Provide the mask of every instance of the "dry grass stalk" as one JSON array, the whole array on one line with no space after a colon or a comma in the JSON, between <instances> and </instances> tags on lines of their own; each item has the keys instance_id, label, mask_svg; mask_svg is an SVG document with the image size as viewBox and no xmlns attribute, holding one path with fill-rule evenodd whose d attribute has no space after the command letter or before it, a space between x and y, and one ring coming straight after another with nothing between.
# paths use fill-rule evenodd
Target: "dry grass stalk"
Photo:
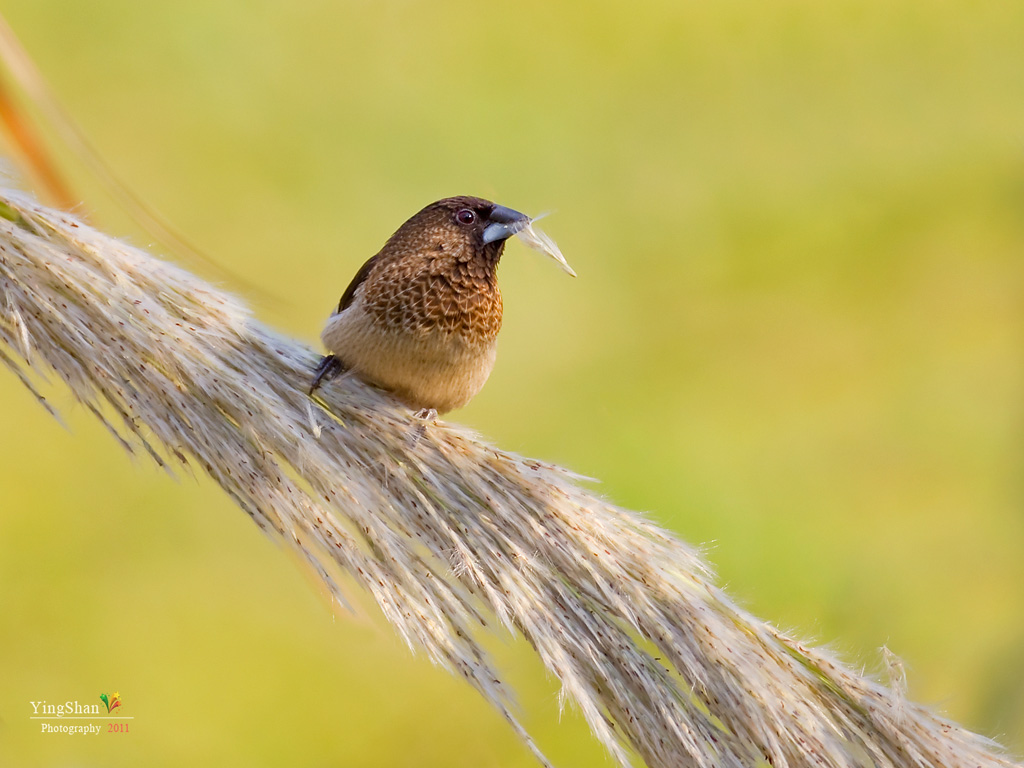
<instances>
[{"instance_id":1,"label":"dry grass stalk","mask_svg":"<svg viewBox=\"0 0 1024 768\"><path fill-rule=\"evenodd\" d=\"M323 392L333 418L305 396L315 353L253 321L241 303L186 272L11 191L0 193L0 359L39 396L33 373L55 373L129 450L144 449L158 462L188 462L202 467L261 527L286 541L310 562L337 595L330 573L340 567L366 588L407 643L467 680L501 711L542 762L546 762L512 715L504 687L476 637L491 616L525 636L561 682L563 697L580 708L594 732L622 766L630 764L632 750L651 768L783 766L1009 766L996 746L904 700L898 684L895 691L855 674L822 652L806 648L737 608L718 588L694 550L651 523L592 494L562 469L499 451L460 427L440 423L421 428L399 404L352 378L334 383Z\"/></svg>"}]
</instances>

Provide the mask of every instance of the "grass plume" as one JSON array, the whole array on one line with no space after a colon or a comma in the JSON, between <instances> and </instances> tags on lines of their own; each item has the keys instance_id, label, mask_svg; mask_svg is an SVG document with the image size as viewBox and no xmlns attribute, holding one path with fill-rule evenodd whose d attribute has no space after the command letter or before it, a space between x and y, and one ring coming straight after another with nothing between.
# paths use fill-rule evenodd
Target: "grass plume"
<instances>
[{"instance_id":1,"label":"grass plume","mask_svg":"<svg viewBox=\"0 0 1024 768\"><path fill-rule=\"evenodd\" d=\"M715 767L1010 766L995 745L905 700L900 662L887 656L892 689L854 673L821 651L807 648L732 604L695 550L638 515L592 494L564 469L499 451L464 429L443 422L424 426L386 395L350 377L337 380L323 390L324 409L305 396L317 355L254 320L240 301L173 265L97 232L68 214L45 208L23 194L0 190L0 359L49 408L36 383L39 376L54 375L131 451L143 450L164 467L183 462L204 469L262 529L294 548L342 600L332 574L345 571L367 590L405 641L471 684L503 714L546 766L546 760L514 717L509 693L477 638L493 621L523 634L561 683L564 700L579 708L597 737L624 767L637 756L652 768Z\"/></svg>"}]
</instances>

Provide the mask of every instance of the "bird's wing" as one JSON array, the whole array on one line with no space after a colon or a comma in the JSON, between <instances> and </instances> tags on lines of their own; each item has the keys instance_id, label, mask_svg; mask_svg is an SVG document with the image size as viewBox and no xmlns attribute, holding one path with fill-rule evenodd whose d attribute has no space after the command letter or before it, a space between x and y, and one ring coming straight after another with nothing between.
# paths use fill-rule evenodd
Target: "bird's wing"
<instances>
[{"instance_id":1,"label":"bird's wing","mask_svg":"<svg viewBox=\"0 0 1024 768\"><path fill-rule=\"evenodd\" d=\"M353 302L356 290L366 280L379 258L380 254L377 254L369 259L358 271L343 294L340 300L335 314L342 312Z\"/></svg>"}]
</instances>

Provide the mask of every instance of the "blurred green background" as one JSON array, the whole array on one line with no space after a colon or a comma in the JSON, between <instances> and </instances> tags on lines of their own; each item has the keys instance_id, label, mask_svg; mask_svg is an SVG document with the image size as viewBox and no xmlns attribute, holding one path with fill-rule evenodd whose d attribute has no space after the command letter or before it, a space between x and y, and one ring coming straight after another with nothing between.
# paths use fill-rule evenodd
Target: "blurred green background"
<instances>
[{"instance_id":1,"label":"blurred green background","mask_svg":"<svg viewBox=\"0 0 1024 768\"><path fill-rule=\"evenodd\" d=\"M491 6L449 2L1 1L0 8L69 111L118 174L226 269L261 288L253 300L259 317L315 345L322 322L357 268L409 214L443 195L476 193L526 211L558 210L545 224L581 277L576 281L513 241L500 268L507 315L496 369L482 395L454 417L507 447L602 479L601 491L706 546L729 592L754 613L876 672L883 643L906 661L911 697L1024 752L1024 4L915 2L531 3ZM47 389L70 429L49 418L10 374L0 373L0 764L15 766L343 765L348 766L534 766L531 756L473 691L403 648L371 608L358 618L333 611L312 582L204 477L169 479L144 459L130 460L64 391ZM558 720L556 690L522 642L494 643L541 747L562 767L609 764L574 713ZM126 736L43 736L29 719L29 700L89 700L116 689L134 720ZM142 246L150 243L66 152L63 159L90 222Z\"/></svg>"}]
</instances>

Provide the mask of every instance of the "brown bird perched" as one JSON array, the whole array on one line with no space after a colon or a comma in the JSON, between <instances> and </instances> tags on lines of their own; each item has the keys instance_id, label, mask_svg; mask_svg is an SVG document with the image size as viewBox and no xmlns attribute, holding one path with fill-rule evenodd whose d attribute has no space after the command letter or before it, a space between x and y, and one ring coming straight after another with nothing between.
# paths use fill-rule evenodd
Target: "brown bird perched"
<instances>
[{"instance_id":1,"label":"brown bird perched","mask_svg":"<svg viewBox=\"0 0 1024 768\"><path fill-rule=\"evenodd\" d=\"M483 387L495 363L497 335L502 325L502 299L495 272L507 239L520 232L529 233L535 245L541 243L532 229L530 216L479 198L464 196L441 199L418 212L395 232L380 251L360 268L328 321L321 338L329 353L320 363L310 389L311 395L324 381L341 372L351 371L367 382L386 389L425 417L462 407ZM540 246L575 275L550 241Z\"/></svg>"}]
</instances>

